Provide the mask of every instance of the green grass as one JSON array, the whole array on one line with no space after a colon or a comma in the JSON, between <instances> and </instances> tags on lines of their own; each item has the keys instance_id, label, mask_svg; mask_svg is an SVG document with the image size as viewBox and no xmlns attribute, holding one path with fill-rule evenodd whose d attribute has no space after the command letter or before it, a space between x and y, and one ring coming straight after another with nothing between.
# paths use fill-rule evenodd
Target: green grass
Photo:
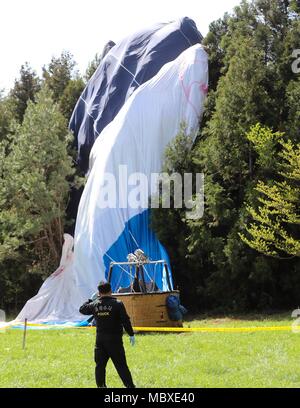
<instances>
[{"instance_id":1,"label":"green grass","mask_svg":"<svg viewBox=\"0 0 300 408\"><path fill-rule=\"evenodd\" d=\"M134 380L138 387L148 388L157 387L223 387L300 387L300 367L299 363L300 335L289 332L220 333L149 334L137 334L136 347L130 347L128 335L123 337L127 354L127 358ZM26 349L22 350L22 331L12 329L0 334L0 387L95 387L93 352L95 336L95 328L90 329L79 329L44 331L28 331ZM238 318L204 318L186 322L184 326L197 327L222 327L279 326L291 325L292 321L287 315L277 315L269 317L259 318L254 316ZM111 362L108 363L107 382L109 387L121 387L122 385Z\"/></svg>"}]
</instances>

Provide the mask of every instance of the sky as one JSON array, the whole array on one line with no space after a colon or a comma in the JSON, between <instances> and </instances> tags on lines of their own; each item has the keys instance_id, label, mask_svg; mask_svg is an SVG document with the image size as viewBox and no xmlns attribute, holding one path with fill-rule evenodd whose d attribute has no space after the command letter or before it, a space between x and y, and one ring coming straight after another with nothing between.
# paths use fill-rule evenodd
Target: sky
<instances>
[{"instance_id":1,"label":"sky","mask_svg":"<svg viewBox=\"0 0 300 408\"><path fill-rule=\"evenodd\" d=\"M233 7L239 4L241 0L151 0L147 2L140 0L28 0L0 0L0 89L9 90L18 76L20 66L26 62L41 76L42 66L48 64L53 56L59 56L64 49L73 53L79 72L84 73L89 63L94 57L96 53L101 54L104 45L110 40L116 42L125 36L153 23L169 21L186 16L191 18L195 21L200 32L204 35L208 32L209 23L223 16L226 11L231 12Z\"/></svg>"}]
</instances>

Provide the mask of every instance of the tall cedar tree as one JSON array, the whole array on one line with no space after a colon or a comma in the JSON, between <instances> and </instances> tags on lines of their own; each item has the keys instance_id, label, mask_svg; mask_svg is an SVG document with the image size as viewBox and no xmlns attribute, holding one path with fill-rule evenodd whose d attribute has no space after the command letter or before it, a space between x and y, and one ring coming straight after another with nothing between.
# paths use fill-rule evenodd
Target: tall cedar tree
<instances>
[{"instance_id":1,"label":"tall cedar tree","mask_svg":"<svg viewBox=\"0 0 300 408\"><path fill-rule=\"evenodd\" d=\"M2 262L11 259L20 260L23 264L23 268L45 276L57 267L60 257L64 227L65 211L70 187L68 179L74 172L71 159L67 154L68 134L66 121L60 112L57 105L53 103L51 92L45 87L36 95L36 104L29 102L22 125L17 126L15 134L10 143L6 142L1 144L0 183L0 203L1 207L0 220L0 258Z\"/></svg>"}]
</instances>

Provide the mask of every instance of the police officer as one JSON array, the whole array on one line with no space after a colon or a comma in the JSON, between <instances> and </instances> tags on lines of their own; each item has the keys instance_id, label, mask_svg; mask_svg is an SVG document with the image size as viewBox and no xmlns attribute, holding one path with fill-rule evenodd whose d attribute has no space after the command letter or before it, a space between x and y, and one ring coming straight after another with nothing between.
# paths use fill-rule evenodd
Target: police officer
<instances>
[{"instance_id":1,"label":"police officer","mask_svg":"<svg viewBox=\"0 0 300 408\"><path fill-rule=\"evenodd\" d=\"M95 300L90 299L81 306L79 312L85 315L93 315L96 322L97 332L95 350L95 361L96 365L95 372L97 387L102 388L106 388L106 366L110 357L125 387L130 388L135 388L131 374L127 365L124 347L122 339L123 331L123 327L129 335L131 344L134 345L135 339L133 330L130 319L122 302L112 296L111 284L101 281L98 287L99 295Z\"/></svg>"}]
</instances>

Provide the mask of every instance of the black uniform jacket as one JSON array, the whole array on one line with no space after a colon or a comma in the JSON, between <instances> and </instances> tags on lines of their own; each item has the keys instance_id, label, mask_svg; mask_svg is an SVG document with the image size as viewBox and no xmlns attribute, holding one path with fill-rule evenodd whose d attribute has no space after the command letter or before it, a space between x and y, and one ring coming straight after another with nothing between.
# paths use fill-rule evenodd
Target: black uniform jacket
<instances>
[{"instance_id":1,"label":"black uniform jacket","mask_svg":"<svg viewBox=\"0 0 300 408\"><path fill-rule=\"evenodd\" d=\"M93 315L95 319L97 330L96 345L102 341L106 341L121 340L123 333L123 327L130 336L134 335L133 329L130 320L123 303L119 300L111 296L102 296L93 301L90 299L81 306L79 310L80 313L86 315Z\"/></svg>"}]
</instances>

